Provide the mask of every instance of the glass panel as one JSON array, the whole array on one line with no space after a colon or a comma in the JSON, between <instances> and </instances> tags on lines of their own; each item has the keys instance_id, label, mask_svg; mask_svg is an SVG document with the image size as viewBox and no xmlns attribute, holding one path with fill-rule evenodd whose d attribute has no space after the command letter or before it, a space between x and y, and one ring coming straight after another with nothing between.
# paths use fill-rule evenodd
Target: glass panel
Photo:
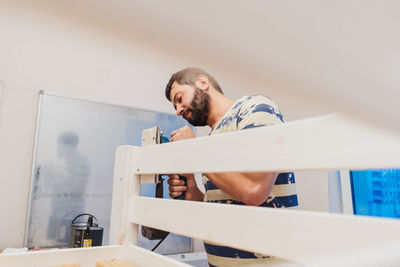
<instances>
[{"instance_id":1,"label":"glass panel","mask_svg":"<svg viewBox=\"0 0 400 267\"><path fill-rule=\"evenodd\" d=\"M391 217L400 218L400 169L385 169L383 170L352 171L350 171L353 199L354 214L387 217Z\"/></svg>"},{"instance_id":2,"label":"glass panel","mask_svg":"<svg viewBox=\"0 0 400 267\"><path fill-rule=\"evenodd\" d=\"M65 247L68 243L71 220L80 213L92 213L98 220L99 226L104 227L103 245L108 245L111 208L115 150L118 146L126 144L140 146L142 130L158 125L168 138L172 131L187 124L184 120L174 115L132 108L92 102L47 94L41 94L39 120L37 135L30 200L29 216L27 234L27 246L54 247ZM191 252L191 242L189 238L171 235L164 242L158 251L166 254ZM142 196L154 196L155 185L143 185L142 190ZM157 241L147 241L140 235L138 244L151 249ZM168 197L168 187L165 185L165 197Z\"/></svg>"}]
</instances>

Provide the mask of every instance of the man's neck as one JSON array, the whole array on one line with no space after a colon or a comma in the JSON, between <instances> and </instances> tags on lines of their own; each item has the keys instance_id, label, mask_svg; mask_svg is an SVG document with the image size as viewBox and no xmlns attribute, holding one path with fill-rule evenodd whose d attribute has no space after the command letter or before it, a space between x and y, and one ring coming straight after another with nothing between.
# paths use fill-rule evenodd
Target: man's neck
<instances>
[{"instance_id":1,"label":"man's neck","mask_svg":"<svg viewBox=\"0 0 400 267\"><path fill-rule=\"evenodd\" d=\"M216 94L211 98L210 105L210 112L207 123L211 128L213 131L217 124L226 113L232 106L235 102L235 101L221 94Z\"/></svg>"}]
</instances>

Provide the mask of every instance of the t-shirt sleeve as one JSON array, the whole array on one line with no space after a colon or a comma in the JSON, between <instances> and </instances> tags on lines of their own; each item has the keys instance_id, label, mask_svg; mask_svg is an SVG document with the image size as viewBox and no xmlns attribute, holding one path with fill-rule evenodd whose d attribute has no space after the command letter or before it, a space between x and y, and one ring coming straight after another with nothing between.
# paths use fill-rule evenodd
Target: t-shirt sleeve
<instances>
[{"instance_id":1,"label":"t-shirt sleeve","mask_svg":"<svg viewBox=\"0 0 400 267\"><path fill-rule=\"evenodd\" d=\"M241 109L238 115L238 129L241 130L271 125L283 123L283 119L282 115L275 104L272 101L265 97L261 99L255 99L250 101L246 106Z\"/></svg>"}]
</instances>

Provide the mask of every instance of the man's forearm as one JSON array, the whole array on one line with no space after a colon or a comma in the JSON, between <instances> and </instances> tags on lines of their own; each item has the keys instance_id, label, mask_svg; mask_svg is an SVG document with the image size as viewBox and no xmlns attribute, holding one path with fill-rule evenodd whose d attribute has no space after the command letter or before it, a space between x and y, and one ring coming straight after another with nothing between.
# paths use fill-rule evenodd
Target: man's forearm
<instances>
[{"instance_id":1,"label":"man's forearm","mask_svg":"<svg viewBox=\"0 0 400 267\"><path fill-rule=\"evenodd\" d=\"M270 193L278 173L274 172L267 172L263 173L209 173L205 174L213 183L225 193L231 196L231 197L248 205L256 206L261 204L266 201Z\"/></svg>"}]
</instances>

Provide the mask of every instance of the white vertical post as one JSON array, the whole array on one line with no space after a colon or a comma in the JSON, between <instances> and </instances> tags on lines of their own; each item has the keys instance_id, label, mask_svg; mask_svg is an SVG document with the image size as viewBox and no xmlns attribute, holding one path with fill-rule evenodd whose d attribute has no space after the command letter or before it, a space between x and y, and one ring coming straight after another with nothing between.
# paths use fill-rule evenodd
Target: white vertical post
<instances>
[{"instance_id":1,"label":"white vertical post","mask_svg":"<svg viewBox=\"0 0 400 267\"><path fill-rule=\"evenodd\" d=\"M124 245L137 244L138 230L138 225L130 222L129 217L129 201L132 197L140 195L140 184L139 175L135 175L135 161L137 152L140 147L126 146L120 146L116 152L113 188L111 221L110 230L110 237L109 241L110 245Z\"/></svg>"},{"instance_id":2,"label":"white vertical post","mask_svg":"<svg viewBox=\"0 0 400 267\"><path fill-rule=\"evenodd\" d=\"M341 186L342 194L342 199L343 213L346 214L353 214L354 210L353 209L353 199L351 187L351 182L350 177L349 170L341 170L340 173Z\"/></svg>"}]
</instances>

